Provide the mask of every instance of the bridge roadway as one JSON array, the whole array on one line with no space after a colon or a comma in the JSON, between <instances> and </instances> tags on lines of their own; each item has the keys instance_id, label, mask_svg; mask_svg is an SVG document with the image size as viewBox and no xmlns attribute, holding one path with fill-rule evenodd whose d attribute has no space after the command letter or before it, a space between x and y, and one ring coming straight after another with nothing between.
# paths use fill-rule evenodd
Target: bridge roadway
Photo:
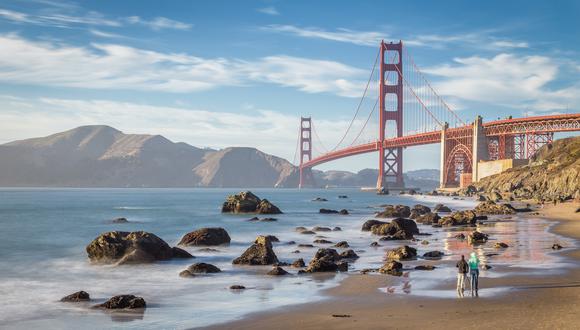
<instances>
[{"instance_id":1,"label":"bridge roadway","mask_svg":"<svg viewBox=\"0 0 580 330\"><path fill-rule=\"evenodd\" d=\"M580 131L580 113L576 114L568 114L544 116L539 116L492 121L483 124L486 136L512 135L554 132L561 132ZM301 166L304 168L311 168L318 165L338 159L361 154L378 151L380 146L380 141L377 140L372 142L349 147L329 152L312 159ZM383 142L385 148L406 147L439 143L441 142L441 130L405 136L396 138L385 139ZM448 128L446 131L447 137L472 135L472 124L455 128Z\"/></svg>"}]
</instances>

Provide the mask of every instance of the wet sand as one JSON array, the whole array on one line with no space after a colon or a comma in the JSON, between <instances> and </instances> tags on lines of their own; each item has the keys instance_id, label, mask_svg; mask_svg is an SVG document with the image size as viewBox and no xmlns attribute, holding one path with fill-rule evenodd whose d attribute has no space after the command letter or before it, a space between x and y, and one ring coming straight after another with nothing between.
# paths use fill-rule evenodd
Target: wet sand
<instances>
[{"instance_id":1,"label":"wet sand","mask_svg":"<svg viewBox=\"0 0 580 330\"><path fill-rule=\"evenodd\" d=\"M388 287L396 279L390 276L359 275L355 274L346 278L340 285L327 291L328 299L322 302L286 307L269 312L252 314L239 321L214 326L210 329L319 329L323 328L342 329L384 329L388 328L405 329L428 328L432 329L455 328L480 329L493 327L515 329L576 329L580 323L580 249L567 248L558 253L568 258L570 263L577 264L573 268L558 276L528 276L516 275L497 278L481 278L480 286L483 290L493 288L505 288L507 292L497 295L484 296L473 298L467 295L463 299L451 298L433 298L410 295L389 295L377 290L382 287ZM558 222L550 229L555 233L576 240L580 240L580 213L573 212L580 207L580 203L565 203L555 206L551 205L539 210L541 217ZM454 285L446 280L442 287L454 291Z\"/></svg>"}]
</instances>

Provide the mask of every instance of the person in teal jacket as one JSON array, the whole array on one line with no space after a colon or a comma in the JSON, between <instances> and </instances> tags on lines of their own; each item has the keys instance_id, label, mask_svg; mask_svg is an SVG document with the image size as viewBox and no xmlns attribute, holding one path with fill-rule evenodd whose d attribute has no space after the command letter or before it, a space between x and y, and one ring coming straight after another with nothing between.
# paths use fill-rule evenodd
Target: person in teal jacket
<instances>
[{"instance_id":1,"label":"person in teal jacket","mask_svg":"<svg viewBox=\"0 0 580 330\"><path fill-rule=\"evenodd\" d=\"M470 281L471 293L472 297L473 295L478 296L478 288L479 268L479 264L480 262L475 252L472 252L468 261L468 263L470 271Z\"/></svg>"}]
</instances>

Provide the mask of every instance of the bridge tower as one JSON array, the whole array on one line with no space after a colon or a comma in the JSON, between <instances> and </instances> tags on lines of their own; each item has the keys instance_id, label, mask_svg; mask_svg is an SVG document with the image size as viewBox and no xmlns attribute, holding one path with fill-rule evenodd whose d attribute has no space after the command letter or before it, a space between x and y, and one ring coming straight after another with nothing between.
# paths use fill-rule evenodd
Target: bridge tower
<instances>
[{"instance_id":1,"label":"bridge tower","mask_svg":"<svg viewBox=\"0 0 580 330\"><path fill-rule=\"evenodd\" d=\"M404 187L403 176L403 147L388 148L384 148L385 133L388 121L394 122L396 129L396 137L403 137L403 79L402 75L403 69L403 45L401 40L399 43L386 43L381 40L380 53L380 65L379 104L379 172L376 187L378 191L386 190L389 178L394 178L394 183L396 187ZM396 84L391 84L386 81L387 73L396 75ZM387 95L394 95L396 99L396 104L390 104L387 108ZM387 52L396 52L393 56L393 63L387 58L392 56Z\"/></svg>"},{"instance_id":2,"label":"bridge tower","mask_svg":"<svg viewBox=\"0 0 580 330\"><path fill-rule=\"evenodd\" d=\"M300 146L300 154L299 177L299 188L302 188L307 180L307 178L312 180L312 173L310 168L303 168L303 164L305 161L305 157L307 162L312 159L312 128L311 117L301 117L300 130L300 136L299 140Z\"/></svg>"}]
</instances>

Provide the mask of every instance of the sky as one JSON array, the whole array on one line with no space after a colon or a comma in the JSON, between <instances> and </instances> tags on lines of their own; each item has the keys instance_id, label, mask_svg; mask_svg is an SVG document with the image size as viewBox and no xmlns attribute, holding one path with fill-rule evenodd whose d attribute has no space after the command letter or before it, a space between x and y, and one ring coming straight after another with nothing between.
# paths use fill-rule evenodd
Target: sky
<instances>
[{"instance_id":1,"label":"sky","mask_svg":"<svg viewBox=\"0 0 580 330\"><path fill-rule=\"evenodd\" d=\"M316 132L315 153L333 149L352 122L351 129L340 146L376 139L378 116L371 108L378 93L374 80L361 101L381 41L403 41L405 49L438 94L463 121L470 122L479 114L485 121L501 118L579 112L580 92L580 1L487 1L478 3L466 1L184 1L113 1L8 0L0 2L0 143L59 132L83 125L110 125L126 133L160 134L176 142L185 142L199 147L222 148L232 146L251 146L294 162L300 116L312 116ZM405 149L405 170L439 167L438 145ZM321 165L319 169L356 170L378 167L375 154L354 157ZM360 102L361 106L357 116L352 119Z\"/></svg>"}]
</instances>

